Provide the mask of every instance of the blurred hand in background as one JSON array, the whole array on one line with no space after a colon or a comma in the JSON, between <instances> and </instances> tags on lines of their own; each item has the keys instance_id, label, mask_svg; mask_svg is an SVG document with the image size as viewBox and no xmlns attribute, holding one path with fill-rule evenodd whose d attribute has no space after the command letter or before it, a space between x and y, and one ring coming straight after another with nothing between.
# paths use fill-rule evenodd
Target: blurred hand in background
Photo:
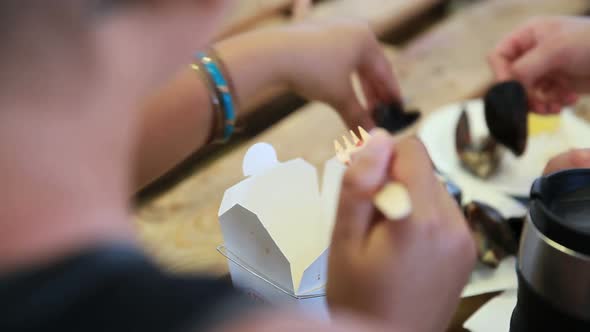
<instances>
[{"instance_id":1,"label":"blurred hand in background","mask_svg":"<svg viewBox=\"0 0 590 332\"><path fill-rule=\"evenodd\" d=\"M576 103L579 93L590 92L590 19L579 17L550 16L533 19L511 33L499 43L489 57L489 61L498 81L517 80L524 84L528 92L531 109L538 113L558 113L564 106Z\"/></svg>"},{"instance_id":2,"label":"blurred hand in background","mask_svg":"<svg viewBox=\"0 0 590 332\"><path fill-rule=\"evenodd\" d=\"M399 87L390 62L387 58L376 36L367 23L356 20L332 20L323 22L309 21L288 26L260 30L234 37L216 44L215 48L227 66L234 85L238 101L246 101L266 86L286 86L292 91L307 99L324 102L336 109L349 127L354 128L359 125L371 130L374 125L370 111L378 102L389 103L400 99ZM353 87L352 78L357 73L367 102L366 108L361 104Z\"/></svg>"},{"instance_id":3,"label":"blurred hand in background","mask_svg":"<svg viewBox=\"0 0 590 332\"><path fill-rule=\"evenodd\" d=\"M576 149L559 155L553 158L547 165L544 171L544 175L548 175L556 172L571 169L586 168L590 168L590 149Z\"/></svg>"}]
</instances>

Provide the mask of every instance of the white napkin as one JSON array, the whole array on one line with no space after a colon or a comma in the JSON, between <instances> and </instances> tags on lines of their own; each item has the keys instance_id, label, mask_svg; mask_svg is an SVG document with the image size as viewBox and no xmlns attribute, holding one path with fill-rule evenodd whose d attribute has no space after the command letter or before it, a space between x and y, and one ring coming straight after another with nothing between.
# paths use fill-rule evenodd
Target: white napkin
<instances>
[{"instance_id":1,"label":"white napkin","mask_svg":"<svg viewBox=\"0 0 590 332\"><path fill-rule=\"evenodd\" d=\"M500 264L497 269L493 269L482 264L478 264L472 273L470 281L463 290L462 297L467 297L506 290L515 290L518 286L518 282L516 272L516 261L515 257L510 257L503 260Z\"/></svg>"},{"instance_id":2,"label":"white napkin","mask_svg":"<svg viewBox=\"0 0 590 332\"><path fill-rule=\"evenodd\" d=\"M479 310L466 321L463 327L473 332L508 332L510 328L510 324L511 316L517 302L517 290L509 290L490 301Z\"/></svg>"}]
</instances>

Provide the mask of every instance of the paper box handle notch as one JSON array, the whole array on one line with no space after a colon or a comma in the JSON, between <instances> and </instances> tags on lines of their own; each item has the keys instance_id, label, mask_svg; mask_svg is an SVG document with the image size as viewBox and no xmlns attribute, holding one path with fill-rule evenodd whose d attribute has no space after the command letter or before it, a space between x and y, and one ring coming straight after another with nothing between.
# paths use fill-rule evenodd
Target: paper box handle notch
<instances>
[{"instance_id":1,"label":"paper box handle notch","mask_svg":"<svg viewBox=\"0 0 590 332\"><path fill-rule=\"evenodd\" d=\"M245 177L255 176L261 174L270 169L278 165L279 163L276 152L273 146L267 143L257 143L248 149L245 155L243 162L243 173Z\"/></svg>"}]
</instances>

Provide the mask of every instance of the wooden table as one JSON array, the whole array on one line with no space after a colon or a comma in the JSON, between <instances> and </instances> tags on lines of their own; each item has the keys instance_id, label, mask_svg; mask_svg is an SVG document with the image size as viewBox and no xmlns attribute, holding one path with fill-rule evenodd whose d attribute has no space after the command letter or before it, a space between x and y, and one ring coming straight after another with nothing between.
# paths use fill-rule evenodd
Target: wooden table
<instances>
[{"instance_id":1,"label":"wooden table","mask_svg":"<svg viewBox=\"0 0 590 332\"><path fill-rule=\"evenodd\" d=\"M338 117L328 106L317 103L311 103L254 139L247 141L207 164L179 185L138 209L136 219L140 236L147 250L167 268L178 271L208 273L219 276L228 272L225 261L214 249L222 240L217 220L217 212L224 190L241 180L241 163L244 153L253 143L263 141L273 143L282 161L300 156L317 166L332 156L332 140L345 132L345 127ZM485 56L498 40L517 25L534 16L545 14L578 14L590 9L590 2L583 0L556 1L552 0L487 0L474 5L436 25L403 48L393 60L406 98L426 114L444 104L476 96L492 82L492 77L485 60ZM459 312L468 315L486 299L475 299L471 306L462 305Z\"/></svg>"}]
</instances>

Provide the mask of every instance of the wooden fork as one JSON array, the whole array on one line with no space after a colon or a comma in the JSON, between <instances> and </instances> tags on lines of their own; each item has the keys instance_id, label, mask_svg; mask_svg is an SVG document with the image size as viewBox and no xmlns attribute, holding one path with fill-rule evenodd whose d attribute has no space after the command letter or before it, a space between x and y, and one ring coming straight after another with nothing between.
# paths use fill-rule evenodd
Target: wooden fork
<instances>
[{"instance_id":1,"label":"wooden fork","mask_svg":"<svg viewBox=\"0 0 590 332\"><path fill-rule=\"evenodd\" d=\"M412 204L409 193L406 187L401 183L392 181L386 184L375 196L373 202L379 211L388 219L394 221L403 220L409 217L412 211ZM336 156L339 161L346 165L350 165L351 161L351 155L355 152L361 149L370 140L371 136L364 128L358 127L360 138L352 129L350 132L350 140L347 135L342 136L342 143L335 139L334 146L336 152Z\"/></svg>"}]
</instances>

